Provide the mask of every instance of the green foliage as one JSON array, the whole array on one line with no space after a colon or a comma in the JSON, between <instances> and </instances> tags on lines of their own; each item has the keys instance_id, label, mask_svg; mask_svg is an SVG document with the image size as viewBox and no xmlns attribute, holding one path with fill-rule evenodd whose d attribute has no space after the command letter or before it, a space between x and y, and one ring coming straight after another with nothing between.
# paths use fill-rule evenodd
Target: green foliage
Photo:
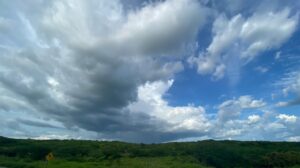
<instances>
[{"instance_id":1,"label":"green foliage","mask_svg":"<svg viewBox=\"0 0 300 168\"><path fill-rule=\"evenodd\" d=\"M198 161L191 157L184 157L180 158L174 157L137 157L133 158L127 157L122 157L122 158L115 160L90 161L80 162L76 161L72 161L60 159L54 160L48 163L47 168L104 168L108 167L113 168L145 168L143 167L150 168L205 168L205 166L201 166ZM44 168L46 163L42 161L34 161L14 160L13 162L8 158L0 157L0 162L2 166L6 166L12 168Z\"/></svg>"},{"instance_id":2,"label":"green foliage","mask_svg":"<svg viewBox=\"0 0 300 168\"><path fill-rule=\"evenodd\" d=\"M300 152L296 152L290 151L288 152L273 152L263 157L263 162L262 166L265 167L290 167L296 165L300 165Z\"/></svg>"},{"instance_id":3,"label":"green foliage","mask_svg":"<svg viewBox=\"0 0 300 168\"><path fill-rule=\"evenodd\" d=\"M45 155L50 152L54 153L55 160L49 162L49 168L54 167L107 167L199 167L203 167L203 165L220 168L245 167L266 167L270 168L275 167L299 167L300 163L300 143L284 142L250 142L228 141L217 141L209 140L198 142L172 143L158 144L135 144L120 142L85 141L71 140L48 140L44 141L28 140L20 140L4 138L0 137L0 166L15 167L30 167L34 168L43 167Z\"/></svg>"}]
</instances>

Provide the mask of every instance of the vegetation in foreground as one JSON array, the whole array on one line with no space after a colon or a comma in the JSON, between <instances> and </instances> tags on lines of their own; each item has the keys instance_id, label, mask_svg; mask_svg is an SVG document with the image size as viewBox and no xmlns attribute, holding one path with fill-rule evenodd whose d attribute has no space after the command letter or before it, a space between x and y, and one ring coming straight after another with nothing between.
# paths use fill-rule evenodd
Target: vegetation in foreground
<instances>
[{"instance_id":1,"label":"vegetation in foreground","mask_svg":"<svg viewBox=\"0 0 300 168\"><path fill-rule=\"evenodd\" d=\"M219 168L246 167L287 167L300 168L300 143L292 142L251 142L229 141L216 141L210 140L195 142L167 143L163 144L135 144L120 142L110 142L67 140L19 140L0 137L0 166L4 166L10 168L44 168L46 165L45 157L48 153L52 152L55 158L49 161L47 167L50 168L100 168L104 167L113 168L182 168L194 168L215 167Z\"/></svg>"}]
</instances>

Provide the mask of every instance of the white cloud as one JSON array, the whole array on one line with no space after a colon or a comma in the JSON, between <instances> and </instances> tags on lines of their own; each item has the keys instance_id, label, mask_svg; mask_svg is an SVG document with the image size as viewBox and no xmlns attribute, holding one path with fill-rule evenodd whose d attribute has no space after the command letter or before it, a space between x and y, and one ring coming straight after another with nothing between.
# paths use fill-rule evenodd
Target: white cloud
<instances>
[{"instance_id":1,"label":"white cloud","mask_svg":"<svg viewBox=\"0 0 300 168\"><path fill-rule=\"evenodd\" d=\"M5 47L1 47L0 78L0 100L6 100L0 103L0 110L11 111L17 109L25 110L29 113L62 122L67 129L77 127L89 131L96 132L108 139L118 138L130 141L155 141L150 138L156 138L156 142L176 137L177 133L171 136L160 139L160 136L149 136L153 134L161 135L163 130L159 129L159 124L166 125L180 122L182 129L198 129L201 125L203 109L199 107L186 107L171 108L165 106L169 113L158 117L149 113L140 112L133 115L126 107L137 100L139 86L143 86L156 81L165 81L174 77L174 74L183 69L182 58L189 49L189 46L194 44L198 33L205 21L206 15L209 11L196 0L185 0L181 1L173 0L149 3L138 9L132 10L125 10L120 0L101 1L70 0L62 1L57 0L47 3L42 3L38 1L27 3L11 1L7 2L11 9L17 13L12 30L7 33L1 33L5 40ZM171 122L170 118L173 113L177 113L178 118ZM185 117L195 113L201 117L198 118ZM161 98L156 99L162 103L166 103ZM160 104L153 98L155 105ZM36 10L25 10L28 8ZM139 109L143 111L147 109Z\"/></svg>"},{"instance_id":2,"label":"white cloud","mask_svg":"<svg viewBox=\"0 0 300 168\"><path fill-rule=\"evenodd\" d=\"M247 49L242 53L242 57L247 59L251 59L259 53L266 50L273 48L278 48L282 43L286 41L296 29L298 21L298 15L290 17L290 9L287 8L278 12L269 12L265 14L261 15L260 14L256 15L255 14L244 23L240 33L241 33L241 37L243 41L247 44Z\"/></svg>"},{"instance_id":3,"label":"white cloud","mask_svg":"<svg viewBox=\"0 0 300 168\"><path fill-rule=\"evenodd\" d=\"M38 1L6 1L13 16L0 17L0 50L1 54L0 71L0 128L0 135L15 137L28 137L40 139L63 139L67 138L86 139L115 139L136 142L159 142L179 139L200 138L238 138L259 133L262 137L283 129L291 134L288 136L297 136L299 129L296 124L288 124L285 120L292 121L294 116L277 117L268 118L264 116L249 114L248 118L242 119L240 114L246 109L252 109L264 107L266 103L261 99L256 99L248 95L225 101L218 106L218 114L208 112L204 107L191 104L180 106L171 106L165 97L173 84L174 75L184 68L182 63L194 45L199 31L205 22L207 16L210 11L197 0L174 0L150 2L137 9L124 9L123 1L115 0L91 0L63 1L56 0L45 3ZM196 66L199 74L212 74L212 80L218 80L231 73L238 78L239 73L234 72L243 65L264 51L277 48L293 33L298 18L287 9L283 11L258 13L246 18L242 13L229 18L220 14L213 24L213 39L205 52L201 52L198 57L189 57L189 63ZM291 82L285 85L286 93L297 93L298 87L296 80L290 76ZM266 124L268 129L263 129Z\"/></svg>"},{"instance_id":4,"label":"white cloud","mask_svg":"<svg viewBox=\"0 0 300 168\"><path fill-rule=\"evenodd\" d=\"M203 74L213 74L214 77L217 74L224 74L228 68L231 68L237 64L245 64L253 59L264 51L280 47L292 34L296 29L298 22L298 15L290 16L291 12L289 8L284 9L284 10L272 12L256 13L248 18L246 18L239 14L229 19L224 15L220 15L215 21L213 25L213 32L214 36L212 42L207 48L205 53L200 53L198 57L193 57L189 58L189 63L197 66L198 73ZM224 64L226 68L223 68L221 73L217 66ZM239 70L237 66L235 71Z\"/></svg>"},{"instance_id":5,"label":"white cloud","mask_svg":"<svg viewBox=\"0 0 300 168\"><path fill-rule=\"evenodd\" d=\"M259 108L265 106L266 104L262 99L256 100L257 99L253 99L253 97L249 95L243 95L245 96L241 96L237 99L234 99L225 101L218 106L219 111L218 112L218 118L221 123L228 121L233 120L239 117L240 114L243 109Z\"/></svg>"},{"instance_id":6,"label":"white cloud","mask_svg":"<svg viewBox=\"0 0 300 168\"><path fill-rule=\"evenodd\" d=\"M276 52L274 59L277 60L279 60L281 57L281 51L277 51L279 52Z\"/></svg>"},{"instance_id":7,"label":"white cloud","mask_svg":"<svg viewBox=\"0 0 300 168\"><path fill-rule=\"evenodd\" d=\"M261 73L265 73L269 71L269 68L261 66L259 66L255 67L254 71L255 70Z\"/></svg>"},{"instance_id":8,"label":"white cloud","mask_svg":"<svg viewBox=\"0 0 300 168\"><path fill-rule=\"evenodd\" d=\"M300 94L300 72L296 71L294 72L289 73L287 77L282 80L284 86L285 84L284 93L288 94L286 93L290 92L293 92L298 94L299 96Z\"/></svg>"},{"instance_id":9,"label":"white cloud","mask_svg":"<svg viewBox=\"0 0 300 168\"><path fill-rule=\"evenodd\" d=\"M244 140L254 139L259 140L287 140L287 136L288 137L298 136L300 128L298 124L299 120L294 118L298 116L290 115L286 115L276 114L276 112L267 110L259 109L264 113L261 115L257 115L257 110L253 111L252 112L249 108L247 112L251 114L246 119L242 119L246 114L240 115L243 111L236 98L225 102L220 105L226 105L221 109L219 109L218 116L216 116L215 120L213 119L209 122L213 123L213 127L210 130L210 136L217 139L225 139L229 138L233 139ZM220 114L221 112L223 116L223 121L222 119Z\"/></svg>"},{"instance_id":10,"label":"white cloud","mask_svg":"<svg viewBox=\"0 0 300 168\"><path fill-rule=\"evenodd\" d=\"M139 55L146 54L164 55L172 53L174 54L194 40L200 27L204 24L206 14L208 11L204 8L195 0L186 0L182 1L170 0L165 2L151 3L139 10L133 11L129 11L128 15L124 16L121 4L116 1L107 2L103 1L93 4L86 3L85 1L56 1L53 7L48 10L43 22L46 26L48 30L56 36L62 35L68 44L74 47L87 48L101 47L104 50L113 46L113 50L108 53L110 54L114 51L119 52L127 51L123 54ZM92 4L97 15L92 15L90 8ZM89 18L95 22L90 22ZM93 28L93 26L98 28Z\"/></svg>"},{"instance_id":11,"label":"white cloud","mask_svg":"<svg viewBox=\"0 0 300 168\"><path fill-rule=\"evenodd\" d=\"M266 104L262 99L256 100L252 98L254 97L247 95L243 96L240 96L238 100L242 108L257 108L265 106Z\"/></svg>"},{"instance_id":12,"label":"white cloud","mask_svg":"<svg viewBox=\"0 0 300 168\"><path fill-rule=\"evenodd\" d=\"M128 106L129 110L136 113L142 112L146 113L153 117L157 118L171 125L171 126L160 128L166 131L177 131L190 130L198 132L206 132L211 126L210 122L206 117L205 110L203 107L199 106L196 107L192 105L182 106L176 106L174 107L167 104L169 103L165 100L163 98L167 91L173 84L173 80L165 81L158 81L151 83L147 83L144 85L139 87L138 94L138 100Z\"/></svg>"},{"instance_id":13,"label":"white cloud","mask_svg":"<svg viewBox=\"0 0 300 168\"><path fill-rule=\"evenodd\" d=\"M74 139L68 135L61 135L51 134L49 135L42 135L35 137L33 137L33 139L40 140L44 140L57 139L61 140L68 139L72 139L70 138ZM77 139L76 137L75 139Z\"/></svg>"},{"instance_id":14,"label":"white cloud","mask_svg":"<svg viewBox=\"0 0 300 168\"><path fill-rule=\"evenodd\" d=\"M260 121L260 119L261 119L259 115L252 115L248 116L248 123L251 124L258 123L256 122Z\"/></svg>"},{"instance_id":15,"label":"white cloud","mask_svg":"<svg viewBox=\"0 0 300 168\"><path fill-rule=\"evenodd\" d=\"M228 100L222 103L222 104L218 106L219 111L218 112L218 118L220 122L226 122L226 121L238 118L242 109L238 102L237 102L233 100Z\"/></svg>"},{"instance_id":16,"label":"white cloud","mask_svg":"<svg viewBox=\"0 0 300 168\"><path fill-rule=\"evenodd\" d=\"M232 136L236 136L241 135L243 130L241 129L228 129L230 130L226 130L221 136L226 137L231 139Z\"/></svg>"},{"instance_id":17,"label":"white cloud","mask_svg":"<svg viewBox=\"0 0 300 168\"><path fill-rule=\"evenodd\" d=\"M292 136L294 137L290 137L286 140L293 142L300 142L300 136Z\"/></svg>"},{"instance_id":18,"label":"white cloud","mask_svg":"<svg viewBox=\"0 0 300 168\"><path fill-rule=\"evenodd\" d=\"M214 78L212 79L217 80L222 79L224 77L225 73L226 66L224 64L220 64L222 65L217 66L215 72L214 71L213 75Z\"/></svg>"},{"instance_id":19,"label":"white cloud","mask_svg":"<svg viewBox=\"0 0 300 168\"><path fill-rule=\"evenodd\" d=\"M158 5L155 4L147 6L140 11L131 13L129 14L127 22L122 26L120 31L117 34L115 38L122 45L125 43L133 44L133 50L138 51L142 51L146 53L150 52L157 51L157 53L163 53L167 50L172 52L174 49L178 51L178 48L182 47L181 45L186 43L195 38L200 26L205 22L206 9L201 7L196 1L192 0L176 1L178 0L170 0Z\"/></svg>"},{"instance_id":20,"label":"white cloud","mask_svg":"<svg viewBox=\"0 0 300 168\"><path fill-rule=\"evenodd\" d=\"M276 107L283 107L288 105L290 103L286 102L281 101L281 102L276 103Z\"/></svg>"},{"instance_id":21,"label":"white cloud","mask_svg":"<svg viewBox=\"0 0 300 168\"><path fill-rule=\"evenodd\" d=\"M276 118L287 123L295 123L297 121L297 117L294 115L278 114L280 115L276 116Z\"/></svg>"},{"instance_id":22,"label":"white cloud","mask_svg":"<svg viewBox=\"0 0 300 168\"><path fill-rule=\"evenodd\" d=\"M297 70L284 74L286 75L277 82L274 84L277 86L279 86L282 91L283 96L287 96L291 93L296 95L296 98L286 102L281 102L277 103L277 106L285 106L296 105L300 104L300 72Z\"/></svg>"},{"instance_id":23,"label":"white cloud","mask_svg":"<svg viewBox=\"0 0 300 168\"><path fill-rule=\"evenodd\" d=\"M270 132L278 132L278 131L286 128L286 126L280 123L274 122L266 124L265 125L265 129L264 127L265 131Z\"/></svg>"}]
</instances>

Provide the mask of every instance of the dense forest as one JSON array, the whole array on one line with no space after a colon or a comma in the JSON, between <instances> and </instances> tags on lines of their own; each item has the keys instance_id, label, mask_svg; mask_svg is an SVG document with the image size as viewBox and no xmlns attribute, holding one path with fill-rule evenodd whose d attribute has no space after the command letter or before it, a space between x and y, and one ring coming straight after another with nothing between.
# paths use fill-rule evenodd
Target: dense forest
<instances>
[{"instance_id":1,"label":"dense forest","mask_svg":"<svg viewBox=\"0 0 300 168\"><path fill-rule=\"evenodd\" d=\"M113 141L112 142L79 140L33 140L27 139L25 140L0 137L0 166L11 168L41 168L45 167L52 168L58 167L83 168L112 167L126 167L131 168L148 167L159 168L168 167L181 168L188 167L192 168L211 167L223 168L242 167L264 167L268 168L277 167L300 167L300 142L274 142L252 141L247 142L235 141L219 141L209 140L194 142L178 142L158 144L136 144ZM45 156L51 152L55 158L46 162Z\"/></svg>"}]
</instances>

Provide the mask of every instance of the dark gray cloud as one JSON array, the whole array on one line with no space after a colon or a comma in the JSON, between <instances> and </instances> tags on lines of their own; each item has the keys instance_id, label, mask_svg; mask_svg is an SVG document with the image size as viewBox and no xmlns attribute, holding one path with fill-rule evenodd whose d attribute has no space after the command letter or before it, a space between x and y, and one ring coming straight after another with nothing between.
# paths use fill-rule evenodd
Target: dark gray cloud
<instances>
[{"instance_id":1,"label":"dark gray cloud","mask_svg":"<svg viewBox=\"0 0 300 168\"><path fill-rule=\"evenodd\" d=\"M17 123L26 125L35 127L50 128L60 129L62 128L54 125L53 125L43 122L30 120L24 119L17 119L16 123L17 121Z\"/></svg>"},{"instance_id":2,"label":"dark gray cloud","mask_svg":"<svg viewBox=\"0 0 300 168\"><path fill-rule=\"evenodd\" d=\"M248 121L236 121L242 109L246 107L240 102L234 99L220 110L215 119L220 118L225 124L221 134L218 126L213 129L214 119L208 119L203 107L190 105L179 107L172 107L162 97L171 86L175 74L184 68L182 62L198 47L195 43L199 32L204 24L209 23L210 29L214 20L212 13L218 16L224 13L230 18L240 13L244 16L257 10L262 10L257 6L263 6L261 2L215 1L179 0L157 1L141 1L99 0L33 1L13 0L15 1L0 1L0 122L0 126L5 128L3 132L7 135L12 135L29 137L54 138L59 137L66 138L83 136L83 138L100 139L115 139L133 142L157 142L168 141L190 137L219 137L224 138L241 135L249 129ZM255 101L246 101L250 106L255 106ZM27 126L41 130L26 130ZM290 7L291 14L295 8ZM211 21L205 22L209 16Z\"/></svg>"},{"instance_id":3,"label":"dark gray cloud","mask_svg":"<svg viewBox=\"0 0 300 168\"><path fill-rule=\"evenodd\" d=\"M194 0L180 1L171 1L150 3L137 10L124 12L122 4L118 1L31 1L25 4L23 1L3 2L6 7L10 9L0 13L15 27L11 30L2 35L5 40L1 41L0 85L1 99L6 99L5 103L0 103L0 109L7 111L11 110L18 111L23 108L30 113L61 122L68 128L78 128L99 133L100 138L119 139L130 141L155 141L170 140L176 137L185 135L185 133L167 132L160 131L161 127L168 127L167 123L145 113L133 114L126 108L129 103L136 101L137 95L137 88L147 82L170 79L177 72L183 68L178 58L187 51L187 47L193 43L198 32L204 22L207 10ZM40 127L56 128L55 126L28 119L18 119L19 124ZM17 14L9 12L11 10L17 11ZM154 17L153 13L160 14Z\"/></svg>"},{"instance_id":4,"label":"dark gray cloud","mask_svg":"<svg viewBox=\"0 0 300 168\"><path fill-rule=\"evenodd\" d=\"M288 105L292 106L293 105L300 105L300 98L298 98L296 99L289 102L288 101Z\"/></svg>"},{"instance_id":5,"label":"dark gray cloud","mask_svg":"<svg viewBox=\"0 0 300 168\"><path fill-rule=\"evenodd\" d=\"M290 100L286 102L279 102L275 105L278 107L282 107L295 106L300 105L300 98L299 97L295 97L297 98Z\"/></svg>"}]
</instances>

